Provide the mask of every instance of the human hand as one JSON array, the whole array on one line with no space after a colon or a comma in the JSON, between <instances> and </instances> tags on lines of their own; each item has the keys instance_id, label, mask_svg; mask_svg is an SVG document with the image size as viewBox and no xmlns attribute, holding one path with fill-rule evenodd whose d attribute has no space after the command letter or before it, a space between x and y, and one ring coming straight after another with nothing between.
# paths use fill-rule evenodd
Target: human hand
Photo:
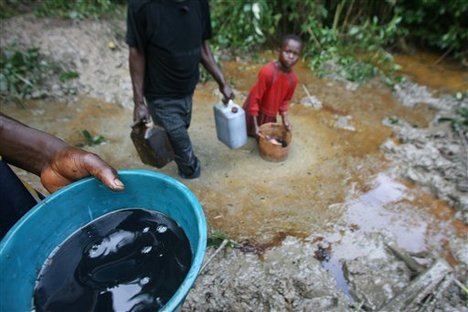
<instances>
[{"instance_id":1,"label":"human hand","mask_svg":"<svg viewBox=\"0 0 468 312\"><path fill-rule=\"evenodd\" d=\"M257 140L260 136L264 136L262 132L260 132L260 128L257 126L255 126L255 133Z\"/></svg>"},{"instance_id":2,"label":"human hand","mask_svg":"<svg viewBox=\"0 0 468 312\"><path fill-rule=\"evenodd\" d=\"M223 95L224 96L223 101L223 103L227 104L229 100L235 99L234 98L235 96L230 86L226 84L226 85L220 87L220 91Z\"/></svg>"},{"instance_id":3,"label":"human hand","mask_svg":"<svg viewBox=\"0 0 468 312\"><path fill-rule=\"evenodd\" d=\"M289 123L285 123L284 125L287 131L291 131L292 129L292 125Z\"/></svg>"},{"instance_id":4,"label":"human hand","mask_svg":"<svg viewBox=\"0 0 468 312\"><path fill-rule=\"evenodd\" d=\"M69 184L82 178L90 176L94 176L113 191L123 191L124 185L118 177L116 170L109 165L97 155L71 146L67 146L56 153L52 159L42 170L40 175L41 182L48 191L52 193Z\"/></svg>"},{"instance_id":5,"label":"human hand","mask_svg":"<svg viewBox=\"0 0 468 312\"><path fill-rule=\"evenodd\" d=\"M143 103L139 104L134 106L133 118L134 124L142 123L146 123L150 121L150 114L147 106Z\"/></svg>"}]
</instances>

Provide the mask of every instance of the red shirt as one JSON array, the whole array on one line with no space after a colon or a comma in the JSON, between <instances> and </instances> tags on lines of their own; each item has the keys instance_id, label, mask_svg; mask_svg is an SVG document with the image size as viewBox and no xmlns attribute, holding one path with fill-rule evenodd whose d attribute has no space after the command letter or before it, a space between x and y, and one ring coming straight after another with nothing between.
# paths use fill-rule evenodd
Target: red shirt
<instances>
[{"instance_id":1,"label":"red shirt","mask_svg":"<svg viewBox=\"0 0 468 312\"><path fill-rule=\"evenodd\" d=\"M258 116L259 111L268 116L275 117L279 113L287 112L288 108L288 103L291 99L294 93L298 80L297 76L292 70L288 73L282 72L277 66L275 62L272 62L262 67L258 75L258 80L251 90L244 106L248 109L247 114L254 116Z\"/></svg>"}]
</instances>

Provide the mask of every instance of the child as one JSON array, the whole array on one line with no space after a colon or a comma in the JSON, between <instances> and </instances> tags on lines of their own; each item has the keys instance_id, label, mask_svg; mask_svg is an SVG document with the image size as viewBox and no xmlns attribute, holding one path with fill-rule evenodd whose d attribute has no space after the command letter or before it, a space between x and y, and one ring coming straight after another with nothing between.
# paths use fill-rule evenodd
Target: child
<instances>
[{"instance_id":1,"label":"child","mask_svg":"<svg viewBox=\"0 0 468 312\"><path fill-rule=\"evenodd\" d=\"M298 62L302 47L302 41L298 36L292 35L288 35L283 38L278 53L278 60L269 63L260 70L256 84L251 89L243 107L246 113L247 134L252 137L258 137L259 133L259 126L265 123L272 122L276 122L276 117L279 112L281 116L283 124L287 130L291 130L291 126L288 119L288 103L291 99L294 93L298 79L296 75L291 68Z\"/></svg>"}]
</instances>

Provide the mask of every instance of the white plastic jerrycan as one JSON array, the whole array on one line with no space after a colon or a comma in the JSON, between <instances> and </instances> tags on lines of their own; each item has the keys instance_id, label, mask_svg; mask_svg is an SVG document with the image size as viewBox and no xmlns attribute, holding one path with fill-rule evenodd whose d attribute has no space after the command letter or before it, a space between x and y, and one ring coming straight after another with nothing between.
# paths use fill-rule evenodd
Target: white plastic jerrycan
<instances>
[{"instance_id":1,"label":"white plastic jerrycan","mask_svg":"<svg viewBox=\"0 0 468 312\"><path fill-rule=\"evenodd\" d=\"M214 112L217 136L217 139L232 149L238 148L244 145L247 141L247 134L245 116L243 108L236 104L231 99L226 105L221 102L213 106Z\"/></svg>"}]
</instances>

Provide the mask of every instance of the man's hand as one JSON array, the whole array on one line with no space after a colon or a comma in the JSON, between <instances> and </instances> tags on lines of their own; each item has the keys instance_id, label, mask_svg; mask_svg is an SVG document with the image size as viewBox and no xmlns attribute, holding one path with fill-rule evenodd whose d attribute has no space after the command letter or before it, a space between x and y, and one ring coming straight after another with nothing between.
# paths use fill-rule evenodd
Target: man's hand
<instances>
[{"instance_id":1,"label":"man's hand","mask_svg":"<svg viewBox=\"0 0 468 312\"><path fill-rule=\"evenodd\" d=\"M150 120L150 114L147 106L143 103L139 104L135 104L133 115L133 118L134 124L143 123L148 123Z\"/></svg>"},{"instance_id":2,"label":"man's hand","mask_svg":"<svg viewBox=\"0 0 468 312\"><path fill-rule=\"evenodd\" d=\"M227 104L229 100L234 99L234 94L230 86L226 84L224 86L220 86L220 91L223 95L224 96L223 103Z\"/></svg>"},{"instance_id":3,"label":"man's hand","mask_svg":"<svg viewBox=\"0 0 468 312\"><path fill-rule=\"evenodd\" d=\"M48 191L52 193L69 184L80 179L91 175L96 177L105 185L114 191L123 191L124 185L118 177L116 170L109 165L97 155L74 147L69 146L58 151L47 165L43 169L40 175L41 182Z\"/></svg>"}]
</instances>

